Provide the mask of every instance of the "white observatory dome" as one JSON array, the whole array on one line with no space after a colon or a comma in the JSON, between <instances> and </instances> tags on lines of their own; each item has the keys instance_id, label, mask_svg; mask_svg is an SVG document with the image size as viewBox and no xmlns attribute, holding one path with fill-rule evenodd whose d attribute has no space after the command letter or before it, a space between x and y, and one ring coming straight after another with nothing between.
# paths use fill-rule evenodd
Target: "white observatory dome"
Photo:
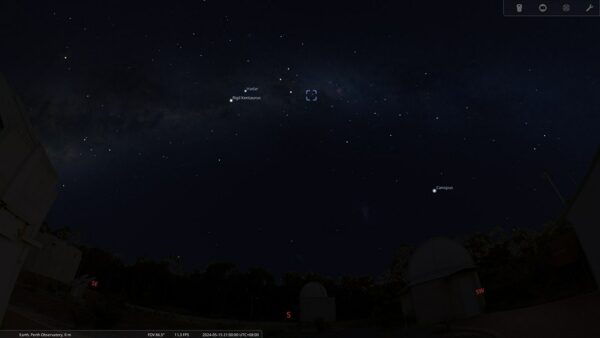
<instances>
[{"instance_id":1,"label":"white observatory dome","mask_svg":"<svg viewBox=\"0 0 600 338\"><path fill-rule=\"evenodd\" d=\"M444 238L433 238L422 244L412 255L409 262L408 271L409 284L413 285L448 276L462 270L475 268L474 262L466 249L460 244L455 241Z\"/></svg>"},{"instance_id":2,"label":"white observatory dome","mask_svg":"<svg viewBox=\"0 0 600 338\"><path fill-rule=\"evenodd\" d=\"M322 284L315 282L310 282L303 287L300 293L300 298L326 298L327 296L327 292L325 288Z\"/></svg>"}]
</instances>

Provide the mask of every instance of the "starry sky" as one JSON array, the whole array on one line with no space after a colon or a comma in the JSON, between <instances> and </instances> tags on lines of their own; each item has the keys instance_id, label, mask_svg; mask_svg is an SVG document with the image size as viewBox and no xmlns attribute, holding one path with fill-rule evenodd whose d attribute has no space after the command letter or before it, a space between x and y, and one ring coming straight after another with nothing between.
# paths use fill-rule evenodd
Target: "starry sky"
<instances>
[{"instance_id":1,"label":"starry sky","mask_svg":"<svg viewBox=\"0 0 600 338\"><path fill-rule=\"evenodd\" d=\"M574 192L599 144L600 117L600 19L502 18L501 1L469 1L426 4L421 1L170 1L7 1L0 4L0 69L27 107L31 121L59 174L59 196L47 220L51 227L69 226L79 232L81 242L110 250L128 259L143 255L158 259L174 254L183 256L187 269L200 268L214 261L233 261L241 267L260 266L275 271L313 271L333 275L382 273L401 244L415 244L434 235L461 236L500 226L538 228L560 214L563 205L541 173L548 172L566 198ZM233 96L256 95L262 99L229 102ZM305 90L317 90L317 101L306 101ZM433 194L435 186L453 187ZM243 94L248 87L259 88L255 93Z\"/></svg>"}]
</instances>

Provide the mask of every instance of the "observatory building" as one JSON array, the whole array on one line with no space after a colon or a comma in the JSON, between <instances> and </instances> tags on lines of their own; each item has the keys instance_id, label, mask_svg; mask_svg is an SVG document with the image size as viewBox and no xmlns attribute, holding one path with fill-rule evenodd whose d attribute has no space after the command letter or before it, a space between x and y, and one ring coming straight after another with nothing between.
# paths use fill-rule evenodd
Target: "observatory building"
<instances>
[{"instance_id":1,"label":"observatory building","mask_svg":"<svg viewBox=\"0 0 600 338\"><path fill-rule=\"evenodd\" d=\"M34 248L30 249L22 269L51 279L71 286L80 264L82 256L82 251L69 243L50 234L45 233L41 233L36 236L36 240L43 246L40 248Z\"/></svg>"},{"instance_id":2,"label":"observatory building","mask_svg":"<svg viewBox=\"0 0 600 338\"><path fill-rule=\"evenodd\" d=\"M578 238L585 253L597 285L600 286L600 149L596 155L582 185L579 189L576 195L568 209L566 218L576 231Z\"/></svg>"},{"instance_id":3,"label":"observatory building","mask_svg":"<svg viewBox=\"0 0 600 338\"><path fill-rule=\"evenodd\" d=\"M43 221L56 196L57 176L43 148L33 133L19 100L8 87L4 79L0 74L0 323L3 318L16 280L27 256L29 247L33 246L42 247L34 238L38 232Z\"/></svg>"},{"instance_id":4,"label":"observatory building","mask_svg":"<svg viewBox=\"0 0 600 338\"><path fill-rule=\"evenodd\" d=\"M334 297L328 297L325 287L319 283L314 282L310 282L303 287L300 293L300 322L313 322L318 321L331 322L336 320L336 306Z\"/></svg>"},{"instance_id":5,"label":"observatory building","mask_svg":"<svg viewBox=\"0 0 600 338\"><path fill-rule=\"evenodd\" d=\"M408 286L402 298L403 312L407 315L416 317L418 323L435 323L474 316L482 312L484 304L483 294L484 290L481 286L472 258L464 247L453 240L442 238L434 238L421 245L413 254L410 259L408 269Z\"/></svg>"}]
</instances>

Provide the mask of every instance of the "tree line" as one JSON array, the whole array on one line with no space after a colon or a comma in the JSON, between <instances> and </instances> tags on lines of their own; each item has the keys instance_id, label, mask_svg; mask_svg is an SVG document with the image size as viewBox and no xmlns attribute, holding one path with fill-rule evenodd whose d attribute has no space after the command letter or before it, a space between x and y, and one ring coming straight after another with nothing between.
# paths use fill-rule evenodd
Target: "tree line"
<instances>
[{"instance_id":1,"label":"tree line","mask_svg":"<svg viewBox=\"0 0 600 338\"><path fill-rule=\"evenodd\" d=\"M252 268L242 272L231 262L219 262L211 264L201 271L182 272L180 257L171 257L158 261L140 257L132 264L126 264L114 254L98 248L82 247L83 256L78 274L94 275L98 282L98 292L122 303L129 303L169 311L206 317L270 321L296 320L298 311L298 297L301 289L307 282L316 281L324 285L330 296L336 297L338 320L374 319L395 321L402 318L400 296L407 286L407 269L414 246L404 245L398 248L387 269L381 276L349 276L333 278L314 273L286 273L277 281L273 273L261 268ZM459 239L471 254L477 266L480 279L486 290L486 303L489 310L505 309L536 304L592 290L596 287L573 228L566 224L547 224L542 230L496 228L486 233L472 234Z\"/></svg>"}]
</instances>

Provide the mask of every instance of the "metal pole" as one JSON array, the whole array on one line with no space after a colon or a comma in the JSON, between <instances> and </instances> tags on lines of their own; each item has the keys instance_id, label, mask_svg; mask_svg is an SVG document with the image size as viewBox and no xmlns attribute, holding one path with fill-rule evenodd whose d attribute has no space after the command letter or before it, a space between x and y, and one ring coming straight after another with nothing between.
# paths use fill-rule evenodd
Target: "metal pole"
<instances>
[{"instance_id":1,"label":"metal pole","mask_svg":"<svg viewBox=\"0 0 600 338\"><path fill-rule=\"evenodd\" d=\"M544 172L543 175L548 181L549 183L552 187L556 194L563 204L564 205L566 205L566 202L564 198L560 192L550 176L547 172Z\"/></svg>"}]
</instances>

